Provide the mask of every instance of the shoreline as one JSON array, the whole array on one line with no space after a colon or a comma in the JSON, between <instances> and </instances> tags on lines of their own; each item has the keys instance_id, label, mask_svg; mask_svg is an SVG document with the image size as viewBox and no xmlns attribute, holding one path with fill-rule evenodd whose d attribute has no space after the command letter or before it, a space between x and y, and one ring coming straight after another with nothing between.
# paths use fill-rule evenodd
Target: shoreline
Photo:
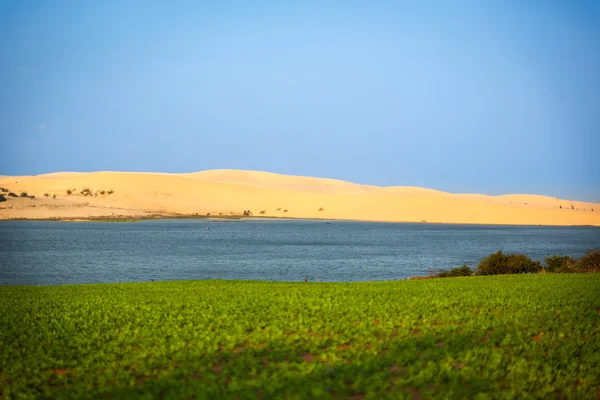
<instances>
[{"instance_id":1,"label":"shoreline","mask_svg":"<svg viewBox=\"0 0 600 400\"><path fill-rule=\"evenodd\" d=\"M522 227L579 227L600 228L600 225L586 224L561 225L555 224L513 224L465 222L402 221L389 221L362 219L325 218L262 216L254 216L234 215L228 216L194 215L150 214L148 215L106 216L88 217L59 217L37 218L8 218L0 219L0 223L7 222L20 222L27 221L50 222L103 222L107 223L111 222L115 223L169 220L208 220L212 222L261 221L311 221L334 222L351 222L370 223L393 224L437 225L491 226Z\"/></svg>"}]
</instances>

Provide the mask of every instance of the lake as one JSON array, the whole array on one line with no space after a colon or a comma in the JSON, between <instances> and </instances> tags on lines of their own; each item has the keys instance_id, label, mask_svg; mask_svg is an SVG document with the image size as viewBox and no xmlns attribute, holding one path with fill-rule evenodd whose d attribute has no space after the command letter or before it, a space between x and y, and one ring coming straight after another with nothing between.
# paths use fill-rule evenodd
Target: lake
<instances>
[{"instance_id":1,"label":"lake","mask_svg":"<svg viewBox=\"0 0 600 400\"><path fill-rule=\"evenodd\" d=\"M476 265L481 258L501 249L506 252L521 252L535 259L555 254L579 257L587 250L600 247L600 227L540 227L390 223L289 220L245 220L224 222L199 219L195 220L153 220L130 223L12 221L0 222L0 285L48 285L74 283L91 283L203 279L240 279L290 281L302 281L307 274L312 282L318 276L319 281L347 281L392 280L427 274L430 268L446 269L464 264Z\"/></svg>"}]
</instances>

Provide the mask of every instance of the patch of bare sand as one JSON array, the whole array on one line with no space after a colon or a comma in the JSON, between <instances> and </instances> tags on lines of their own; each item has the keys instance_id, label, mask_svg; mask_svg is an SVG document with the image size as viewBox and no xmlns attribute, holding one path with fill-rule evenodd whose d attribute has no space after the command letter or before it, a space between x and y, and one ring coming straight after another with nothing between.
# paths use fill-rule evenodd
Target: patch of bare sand
<instances>
[{"instance_id":1,"label":"patch of bare sand","mask_svg":"<svg viewBox=\"0 0 600 400\"><path fill-rule=\"evenodd\" d=\"M239 214L248 209L256 216L417 222L542 225L600 225L600 204L566 200L534 195L516 195L494 196L470 194L452 194L429 189L410 187L380 187L356 184L339 180L283 175L254 171L215 170L186 174L135 173L119 172L66 173L0 178L0 185L18 194L23 190L37 199L10 199L0 205L0 219L23 218L79 218L120 215L127 216L141 216L151 214L209 214L213 216ZM88 187L93 196L82 196L80 191ZM74 195L66 195L67 188L75 191Z\"/></svg>"}]
</instances>

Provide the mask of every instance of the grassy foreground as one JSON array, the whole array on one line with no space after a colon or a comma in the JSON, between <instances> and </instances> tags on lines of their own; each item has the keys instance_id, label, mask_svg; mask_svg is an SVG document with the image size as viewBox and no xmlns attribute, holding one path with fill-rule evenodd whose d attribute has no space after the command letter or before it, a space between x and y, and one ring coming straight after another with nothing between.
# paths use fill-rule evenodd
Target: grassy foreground
<instances>
[{"instance_id":1,"label":"grassy foreground","mask_svg":"<svg viewBox=\"0 0 600 400\"><path fill-rule=\"evenodd\" d=\"M231 281L188 281L124 284L41 287L0 287L0 396L7 398L53 397L58 398L276 398L456 398L597 398L600 394L600 274L539 274L492 276L414 281L351 283L278 283Z\"/></svg>"}]
</instances>

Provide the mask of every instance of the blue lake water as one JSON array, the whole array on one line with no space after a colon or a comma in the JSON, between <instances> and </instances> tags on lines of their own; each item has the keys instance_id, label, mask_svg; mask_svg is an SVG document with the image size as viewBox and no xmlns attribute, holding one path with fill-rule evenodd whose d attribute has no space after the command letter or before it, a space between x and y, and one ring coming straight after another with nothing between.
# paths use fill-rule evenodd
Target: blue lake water
<instances>
[{"instance_id":1,"label":"blue lake water","mask_svg":"<svg viewBox=\"0 0 600 400\"><path fill-rule=\"evenodd\" d=\"M317 272L320 281L348 281L391 280L426 274L429 268L450 268L464 264L475 265L483 257L500 249L506 252L521 252L540 260L549 255L556 254L580 257L587 250L600 247L600 229L592 227L536 227L379 223L323 221L264 221L252 220L221 222L206 220L161 220L130 223L116 223L13 221L0 223L0 285L28 284L45 285L55 284L202 279L245 279L291 281L303 281L305 274L313 281Z\"/></svg>"}]
</instances>

